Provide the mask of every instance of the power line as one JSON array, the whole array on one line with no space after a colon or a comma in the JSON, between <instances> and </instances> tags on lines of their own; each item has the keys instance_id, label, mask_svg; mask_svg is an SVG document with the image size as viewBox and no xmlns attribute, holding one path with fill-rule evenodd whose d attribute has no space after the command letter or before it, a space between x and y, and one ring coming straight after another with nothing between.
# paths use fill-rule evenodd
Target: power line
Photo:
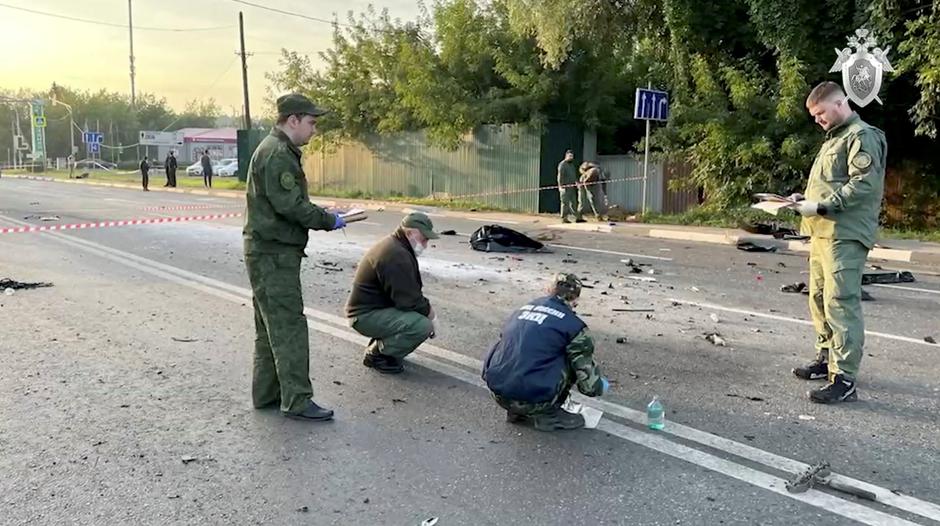
<instances>
[{"instance_id":1,"label":"power line","mask_svg":"<svg viewBox=\"0 0 940 526\"><path fill-rule=\"evenodd\" d=\"M78 22L123 29L127 28L127 24L122 24L82 18L42 11L0 3L0 7L26 12L39 15ZM148 27L134 26L137 30L172 32L188 32L211 31L226 29L232 29L232 25L222 26L198 28L170 28Z\"/></svg>"},{"instance_id":2,"label":"power line","mask_svg":"<svg viewBox=\"0 0 940 526\"><path fill-rule=\"evenodd\" d=\"M231 0L232 2L249 6L277 13L309 20L322 23L333 24L344 26L348 26L348 24L344 24L334 21L310 16L294 12L274 8L263 5L250 2L243 0Z\"/></svg>"}]
</instances>

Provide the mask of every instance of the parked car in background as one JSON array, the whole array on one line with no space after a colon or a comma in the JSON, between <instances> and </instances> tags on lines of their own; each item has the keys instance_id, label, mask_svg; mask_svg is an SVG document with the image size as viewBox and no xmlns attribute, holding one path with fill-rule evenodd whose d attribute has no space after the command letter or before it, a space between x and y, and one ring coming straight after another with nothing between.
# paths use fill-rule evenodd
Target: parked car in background
<instances>
[{"instance_id":1,"label":"parked car in background","mask_svg":"<svg viewBox=\"0 0 940 526\"><path fill-rule=\"evenodd\" d=\"M186 168L186 175L191 176L202 176L202 170L201 161L197 161ZM220 164L218 160L212 160L211 163L213 175L219 176L219 172Z\"/></svg>"},{"instance_id":2,"label":"parked car in background","mask_svg":"<svg viewBox=\"0 0 940 526\"><path fill-rule=\"evenodd\" d=\"M238 169L238 162L237 158L220 159L218 168L213 168L214 173L218 176L223 177L231 177L237 175Z\"/></svg>"}]
</instances>

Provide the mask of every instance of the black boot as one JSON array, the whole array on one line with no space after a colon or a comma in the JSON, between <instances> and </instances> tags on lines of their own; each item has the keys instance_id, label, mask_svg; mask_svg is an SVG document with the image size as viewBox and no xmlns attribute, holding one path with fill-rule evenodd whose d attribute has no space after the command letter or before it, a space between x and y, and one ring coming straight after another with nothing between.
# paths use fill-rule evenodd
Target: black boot
<instances>
[{"instance_id":1,"label":"black boot","mask_svg":"<svg viewBox=\"0 0 940 526\"><path fill-rule=\"evenodd\" d=\"M857 400L856 382L845 378L842 374L838 374L834 378L832 382L826 386L817 390L809 391L808 395L811 401L817 403L830 404L853 401Z\"/></svg>"},{"instance_id":2,"label":"black boot","mask_svg":"<svg viewBox=\"0 0 940 526\"><path fill-rule=\"evenodd\" d=\"M817 358L810 364L792 369L793 374L799 378L806 380L813 380L824 379L828 377L828 361L829 349L822 349L817 352Z\"/></svg>"},{"instance_id":3,"label":"black boot","mask_svg":"<svg viewBox=\"0 0 940 526\"><path fill-rule=\"evenodd\" d=\"M559 407L555 407L550 412L533 416L534 426L537 430L544 431L567 430L571 430L583 428L585 424L584 418L579 414L568 413Z\"/></svg>"},{"instance_id":4,"label":"black boot","mask_svg":"<svg viewBox=\"0 0 940 526\"><path fill-rule=\"evenodd\" d=\"M374 351L370 351L365 354L363 361L363 365L367 367L372 368L383 374L398 374L403 372L403 366L400 360L390 356L380 354Z\"/></svg>"},{"instance_id":5,"label":"black boot","mask_svg":"<svg viewBox=\"0 0 940 526\"><path fill-rule=\"evenodd\" d=\"M311 400L307 408L303 411L299 413L283 413L285 417L292 419L316 422L317 421L325 421L332 420L334 415L333 411L319 406Z\"/></svg>"},{"instance_id":6,"label":"black boot","mask_svg":"<svg viewBox=\"0 0 940 526\"><path fill-rule=\"evenodd\" d=\"M506 417L506 421L509 423L526 423L529 419L527 416L512 412L507 410Z\"/></svg>"}]
</instances>

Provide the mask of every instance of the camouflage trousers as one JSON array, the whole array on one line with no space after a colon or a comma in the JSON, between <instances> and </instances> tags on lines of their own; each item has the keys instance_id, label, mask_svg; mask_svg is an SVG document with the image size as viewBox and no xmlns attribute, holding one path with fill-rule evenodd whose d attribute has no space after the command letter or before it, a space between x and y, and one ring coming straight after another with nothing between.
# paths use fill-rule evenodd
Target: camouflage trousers
<instances>
[{"instance_id":1,"label":"camouflage trousers","mask_svg":"<svg viewBox=\"0 0 940 526\"><path fill-rule=\"evenodd\" d=\"M313 394L312 386L309 376L309 341L307 321L303 313L303 304L300 278L301 254L297 252L246 255L245 259L253 295L254 319L256 329L252 385L252 399L255 407L264 407L278 402L282 411L288 413L299 413L306 409Z\"/></svg>"},{"instance_id":2,"label":"camouflage trousers","mask_svg":"<svg viewBox=\"0 0 940 526\"><path fill-rule=\"evenodd\" d=\"M869 250L858 241L812 238L809 265L809 307L817 338L816 345L817 351L829 350L829 381L837 374L842 374L850 379L856 379L862 358L865 338L864 322L861 303L862 277Z\"/></svg>"},{"instance_id":3,"label":"camouflage trousers","mask_svg":"<svg viewBox=\"0 0 940 526\"><path fill-rule=\"evenodd\" d=\"M582 218L581 212L578 200L579 189L574 187L559 188L561 204L561 219L566 220L569 215L574 215L578 219Z\"/></svg>"},{"instance_id":4,"label":"camouflage trousers","mask_svg":"<svg viewBox=\"0 0 940 526\"><path fill-rule=\"evenodd\" d=\"M384 355L402 359L411 353L429 337L433 329L433 325L430 319L420 313L412 311L404 311L394 308L387 308L372 311L362 314L351 320L351 327L361 334L370 338L370 342L366 349L367 353L375 352Z\"/></svg>"},{"instance_id":5,"label":"camouflage trousers","mask_svg":"<svg viewBox=\"0 0 940 526\"><path fill-rule=\"evenodd\" d=\"M592 213L599 220L606 215L608 210L607 203L607 199L601 184L596 183L583 186L579 189L579 209L580 213Z\"/></svg>"},{"instance_id":6,"label":"camouflage trousers","mask_svg":"<svg viewBox=\"0 0 940 526\"><path fill-rule=\"evenodd\" d=\"M498 405L504 409L514 414L529 417L547 413L554 409L562 406L569 396L573 382L572 377L567 371L559 383L555 396L550 401L542 402L531 402L512 400L501 396L495 393L491 393Z\"/></svg>"}]
</instances>

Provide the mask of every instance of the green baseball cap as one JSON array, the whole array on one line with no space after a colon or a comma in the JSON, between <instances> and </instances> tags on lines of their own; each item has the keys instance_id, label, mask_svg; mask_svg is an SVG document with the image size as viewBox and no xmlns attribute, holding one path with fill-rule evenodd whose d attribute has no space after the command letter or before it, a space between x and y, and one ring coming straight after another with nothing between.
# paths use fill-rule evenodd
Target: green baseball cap
<instances>
[{"instance_id":1,"label":"green baseball cap","mask_svg":"<svg viewBox=\"0 0 940 526\"><path fill-rule=\"evenodd\" d=\"M306 114L318 117L328 113L328 110L316 106L310 99L303 95L296 93L291 93L279 97L276 102L278 114L280 116L299 114Z\"/></svg>"},{"instance_id":2,"label":"green baseball cap","mask_svg":"<svg viewBox=\"0 0 940 526\"><path fill-rule=\"evenodd\" d=\"M414 212L405 216L401 222L401 226L407 228L413 228L418 230L428 239L438 239L440 236L433 229L433 224L430 219L426 214L418 212Z\"/></svg>"},{"instance_id":3,"label":"green baseball cap","mask_svg":"<svg viewBox=\"0 0 940 526\"><path fill-rule=\"evenodd\" d=\"M557 291L567 299L574 299L579 297L582 290L582 282L574 273L558 273L553 278Z\"/></svg>"}]
</instances>

